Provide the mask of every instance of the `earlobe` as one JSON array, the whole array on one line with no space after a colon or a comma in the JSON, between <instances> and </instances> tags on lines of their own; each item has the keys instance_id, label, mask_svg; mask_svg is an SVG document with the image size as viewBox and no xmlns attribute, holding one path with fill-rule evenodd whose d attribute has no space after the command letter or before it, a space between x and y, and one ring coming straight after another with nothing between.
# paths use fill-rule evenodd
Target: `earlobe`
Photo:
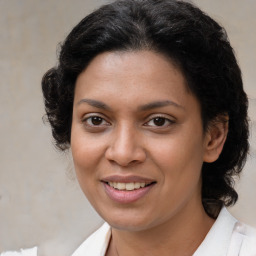
<instances>
[{"instance_id":1,"label":"earlobe","mask_svg":"<svg viewBox=\"0 0 256 256\"><path fill-rule=\"evenodd\" d=\"M206 162L210 163L216 161L221 153L225 143L227 137L228 131L228 116L226 115L219 118L215 119L208 127L207 133L205 137L205 145L204 162Z\"/></svg>"}]
</instances>

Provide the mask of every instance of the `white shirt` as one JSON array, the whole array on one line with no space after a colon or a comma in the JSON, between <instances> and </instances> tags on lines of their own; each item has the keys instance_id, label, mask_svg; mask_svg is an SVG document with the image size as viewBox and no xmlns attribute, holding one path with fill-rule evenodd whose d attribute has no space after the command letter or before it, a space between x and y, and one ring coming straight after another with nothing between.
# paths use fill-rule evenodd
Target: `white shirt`
<instances>
[{"instance_id":1,"label":"white shirt","mask_svg":"<svg viewBox=\"0 0 256 256\"><path fill-rule=\"evenodd\" d=\"M201 244L193 255L194 256L256 256L256 231L248 226L239 222L229 213L225 207L223 207L217 219ZM101 227L84 241L80 246L71 256L105 256L106 251L111 237L111 227L105 222Z\"/></svg>"},{"instance_id":2,"label":"white shirt","mask_svg":"<svg viewBox=\"0 0 256 256\"><path fill-rule=\"evenodd\" d=\"M15 251L11 251L5 252L0 254L0 256L37 256L37 247L33 247L35 248L25 249L21 249L19 252Z\"/></svg>"},{"instance_id":3,"label":"white shirt","mask_svg":"<svg viewBox=\"0 0 256 256\"><path fill-rule=\"evenodd\" d=\"M225 207L223 207L217 219L201 244L192 256L256 256L256 230L253 229L246 225L241 223L230 214ZM111 227L105 222L99 229L86 239L72 255L73 256L104 256L108 247L111 236ZM37 247L25 250L21 250L20 252L7 252L0 254L0 256L37 256Z\"/></svg>"}]
</instances>

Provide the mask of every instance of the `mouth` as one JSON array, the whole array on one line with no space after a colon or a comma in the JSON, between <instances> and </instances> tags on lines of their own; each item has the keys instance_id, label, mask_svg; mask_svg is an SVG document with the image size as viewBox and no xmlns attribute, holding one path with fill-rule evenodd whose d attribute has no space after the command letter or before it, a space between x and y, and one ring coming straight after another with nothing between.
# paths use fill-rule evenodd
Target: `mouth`
<instances>
[{"instance_id":1,"label":"mouth","mask_svg":"<svg viewBox=\"0 0 256 256\"><path fill-rule=\"evenodd\" d=\"M106 184L115 189L121 191L129 191L138 190L138 189L146 187L151 185L157 182L127 182L129 183L121 182L115 182L109 181L111 182L105 182Z\"/></svg>"},{"instance_id":2,"label":"mouth","mask_svg":"<svg viewBox=\"0 0 256 256\"><path fill-rule=\"evenodd\" d=\"M130 203L132 203L139 200L139 199L143 198L152 190L154 186L157 182L152 180L140 177L134 176L125 177L117 176L111 176L101 181L105 187L105 191L109 198L117 203L125 204Z\"/></svg>"}]
</instances>

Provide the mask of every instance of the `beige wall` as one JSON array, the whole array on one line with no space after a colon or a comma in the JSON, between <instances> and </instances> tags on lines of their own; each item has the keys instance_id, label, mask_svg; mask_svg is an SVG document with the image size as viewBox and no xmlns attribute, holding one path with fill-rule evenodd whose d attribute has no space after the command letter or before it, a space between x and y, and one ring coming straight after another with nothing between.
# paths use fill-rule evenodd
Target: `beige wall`
<instances>
[{"instance_id":1,"label":"beige wall","mask_svg":"<svg viewBox=\"0 0 256 256\"><path fill-rule=\"evenodd\" d=\"M58 153L51 144L50 127L43 125L41 118L44 112L40 87L40 81L44 72L56 63L56 44L63 40L72 27L86 14L105 1L103 0L64 0L60 1L46 0L0 0L0 122L0 138L1 148L0 161L1 165L0 176L0 251L40 245L41 255L49 255L62 256L69 255L84 238L100 224L101 220L91 208L79 188L72 174L72 167L67 157ZM256 5L256 0L214 0L195 0L197 4L219 21L226 27L242 68L246 91L250 99L250 115L252 122L251 155L237 188L240 194L240 199L236 206L231 209L235 216L252 225L256 226L256 170L256 87L254 83L256 79L255 65L256 53L255 19Z\"/></svg>"}]
</instances>

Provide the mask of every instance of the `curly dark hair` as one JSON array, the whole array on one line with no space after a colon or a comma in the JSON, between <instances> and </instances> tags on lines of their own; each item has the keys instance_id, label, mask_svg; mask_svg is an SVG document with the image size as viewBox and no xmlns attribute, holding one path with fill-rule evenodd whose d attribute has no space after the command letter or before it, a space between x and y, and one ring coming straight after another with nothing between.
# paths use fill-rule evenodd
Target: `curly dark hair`
<instances>
[{"instance_id":1,"label":"curly dark hair","mask_svg":"<svg viewBox=\"0 0 256 256\"><path fill-rule=\"evenodd\" d=\"M206 212L213 217L211 202L217 203L228 206L234 204L237 200L238 196L233 187L234 183L233 176L240 173L246 160L248 149L248 121L247 116L248 100L243 88L240 69L224 28L194 5L183 1L171 0L119 0L103 6L86 17L71 31L62 45L59 57L59 64L47 72L42 79L42 88L45 102L46 116L52 128L52 133L58 148L64 151L70 147L70 142L74 88L78 76L87 66L94 57L101 53L108 51L122 51L149 50L163 54L177 64L187 81L188 88L196 97L200 104L204 130L210 122L222 115L229 115L229 132L222 152L218 160L212 163L203 163L202 172L202 199Z\"/></svg>"}]
</instances>

